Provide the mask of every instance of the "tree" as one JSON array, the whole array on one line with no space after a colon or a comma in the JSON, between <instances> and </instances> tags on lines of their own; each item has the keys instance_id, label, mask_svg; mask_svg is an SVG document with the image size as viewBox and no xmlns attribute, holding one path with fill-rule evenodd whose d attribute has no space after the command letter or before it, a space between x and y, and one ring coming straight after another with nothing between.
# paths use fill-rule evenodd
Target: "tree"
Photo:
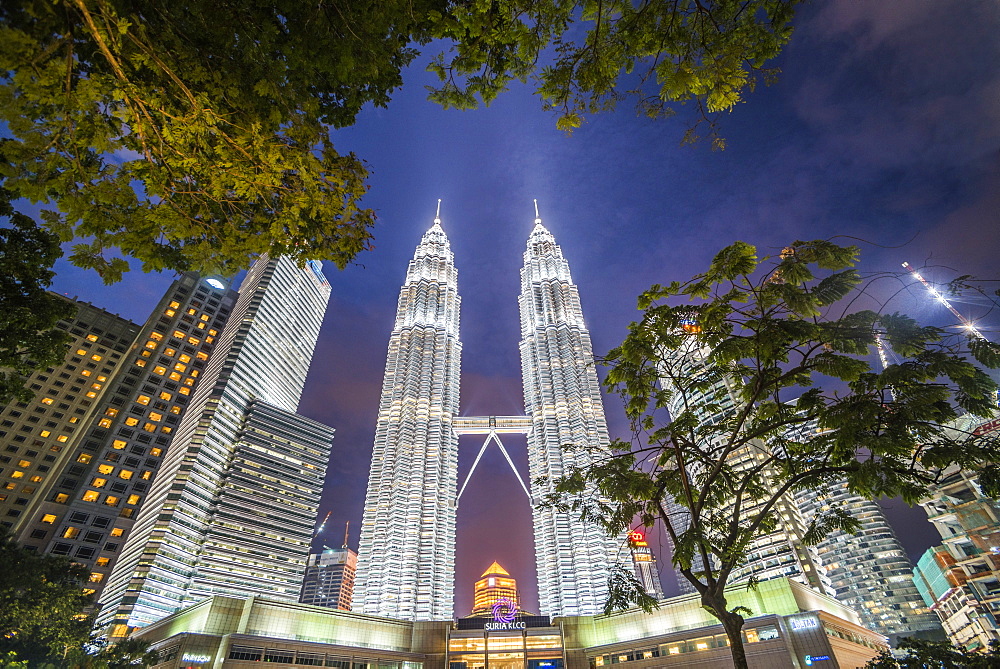
<instances>
[{"instance_id":1,"label":"tree","mask_svg":"<svg viewBox=\"0 0 1000 669\"><path fill-rule=\"evenodd\" d=\"M534 79L546 108L560 113L558 126L567 130L580 126L582 115L612 108L621 100L634 99L638 112L653 117L673 114L672 104L693 103L708 127L716 149L725 146L708 114L731 110L761 80L769 81L778 71L764 67L790 39L794 7L801 0L680 0L668 3L651 0L474 0L453 4L447 14L433 13L435 35L454 40L450 52L439 54L431 67L443 83L430 96L447 107L472 108L480 101L488 104L514 80ZM693 126L686 137L695 138Z\"/></svg>"},{"instance_id":2,"label":"tree","mask_svg":"<svg viewBox=\"0 0 1000 669\"><path fill-rule=\"evenodd\" d=\"M632 324L623 343L608 354L607 387L621 395L636 435L636 443L619 441L590 468L573 470L561 479L549 502L604 524L610 533L619 534L637 519L648 527L660 521L674 544L673 563L700 594L702 605L724 624L736 667L747 667L741 631L747 609L729 609L724 590L755 540L777 529L779 505L792 493L838 481L867 498L900 496L913 505L948 466L980 469L983 483L996 489L1000 444L994 437L958 433L947 426L962 410L989 416L996 386L978 365L1000 366L1000 346L917 324L905 315L851 310L863 279L853 267L859 250L821 241L796 242L777 257L758 258L755 247L739 241L717 253L708 270L688 281L653 287L638 298L643 320ZM859 523L845 511L834 508L816 517L801 541L816 543L833 528L855 532ZM877 372L869 362L879 336L906 360Z\"/></svg>"},{"instance_id":3,"label":"tree","mask_svg":"<svg viewBox=\"0 0 1000 669\"><path fill-rule=\"evenodd\" d=\"M0 186L0 218L7 218L7 227L0 227L0 405L14 400L28 401L34 394L24 387L24 378L37 366L44 367L62 362L70 336L55 327L59 320L73 317L76 308L71 303L45 291L54 276L52 266L62 254L57 236L39 227L27 216L13 209L10 192Z\"/></svg>"},{"instance_id":4,"label":"tree","mask_svg":"<svg viewBox=\"0 0 1000 669\"><path fill-rule=\"evenodd\" d=\"M940 669L990 669L1000 665L1000 645L994 644L984 652L969 651L957 648L949 643L907 638L900 641L898 649L902 652L900 657L895 657L892 653L885 651L865 665L864 669L923 669L927 667L934 667Z\"/></svg>"},{"instance_id":5,"label":"tree","mask_svg":"<svg viewBox=\"0 0 1000 669\"><path fill-rule=\"evenodd\" d=\"M81 612L91 602L91 596L83 593L89 570L62 557L43 555L19 547L10 535L3 532L0 536L0 561L5 567L0 573L0 654L14 652L18 659L34 664L49 658L60 658L73 649L80 648L88 639L92 621Z\"/></svg>"},{"instance_id":6,"label":"tree","mask_svg":"<svg viewBox=\"0 0 1000 669\"><path fill-rule=\"evenodd\" d=\"M128 262L112 255L113 248L141 261L144 270L170 269L230 273L247 266L256 254L287 255L301 262L315 258L331 259L341 268L370 243L374 212L360 207L368 169L356 156L335 151L328 128L349 125L364 104L386 105L390 92L401 84L401 70L417 53L408 43L427 39L423 22L430 9L443 6L445 1L318 3L281 0L272 3L144 0L25 0L0 6L0 116L10 137L0 145L0 172L13 196L55 205L42 211L43 222L64 241L79 239L69 259L79 266L97 269L108 283L119 280Z\"/></svg>"}]
</instances>

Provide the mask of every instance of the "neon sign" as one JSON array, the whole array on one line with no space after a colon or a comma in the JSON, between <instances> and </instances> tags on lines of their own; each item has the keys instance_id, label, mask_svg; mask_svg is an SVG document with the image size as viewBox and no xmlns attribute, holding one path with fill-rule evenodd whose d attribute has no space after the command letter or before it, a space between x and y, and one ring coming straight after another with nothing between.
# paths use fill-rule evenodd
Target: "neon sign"
<instances>
[{"instance_id":1,"label":"neon sign","mask_svg":"<svg viewBox=\"0 0 1000 669\"><path fill-rule=\"evenodd\" d=\"M520 630L526 629L526 622L522 621L516 621L518 610L516 602L509 598L504 597L498 600L493 604L492 611L492 617L494 622L489 622L484 625L485 631L497 631Z\"/></svg>"}]
</instances>

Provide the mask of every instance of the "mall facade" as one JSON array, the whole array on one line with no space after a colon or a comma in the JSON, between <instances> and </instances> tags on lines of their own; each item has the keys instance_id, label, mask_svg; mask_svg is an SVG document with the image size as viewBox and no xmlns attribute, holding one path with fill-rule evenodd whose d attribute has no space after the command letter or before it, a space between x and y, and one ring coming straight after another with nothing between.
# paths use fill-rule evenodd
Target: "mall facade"
<instances>
[{"instance_id":1,"label":"mall facade","mask_svg":"<svg viewBox=\"0 0 1000 669\"><path fill-rule=\"evenodd\" d=\"M217 595L134 632L133 637L149 641L161 658L155 669L206 668L248 669L266 663L277 668L318 666L340 669L594 669L620 664L622 669L652 669L662 667L732 667L724 628L701 607L697 596L687 595L666 600L651 614L636 609L610 615L555 617L519 615L505 609L497 616L441 621L415 622L253 597L244 600ZM727 593L731 606L745 606L754 612L743 627L750 666L761 669L797 669L808 667L839 669L861 667L887 645L883 637L860 626L857 614L832 598L788 579L761 582L753 592L741 585Z\"/></svg>"}]
</instances>

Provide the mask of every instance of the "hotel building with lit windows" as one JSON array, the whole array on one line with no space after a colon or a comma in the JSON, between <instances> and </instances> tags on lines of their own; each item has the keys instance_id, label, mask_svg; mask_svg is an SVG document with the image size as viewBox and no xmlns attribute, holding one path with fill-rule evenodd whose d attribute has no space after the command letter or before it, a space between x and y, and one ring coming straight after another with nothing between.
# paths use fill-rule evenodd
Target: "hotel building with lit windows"
<instances>
[{"instance_id":1,"label":"hotel building with lit windows","mask_svg":"<svg viewBox=\"0 0 1000 669\"><path fill-rule=\"evenodd\" d=\"M242 597L260 595L297 602L334 430L296 413L331 289L316 261L299 269L292 260L261 258L253 265L245 278L226 328L222 331L175 436L104 591L98 625L118 637L130 628L149 624L186 605L214 595Z\"/></svg>"}]
</instances>

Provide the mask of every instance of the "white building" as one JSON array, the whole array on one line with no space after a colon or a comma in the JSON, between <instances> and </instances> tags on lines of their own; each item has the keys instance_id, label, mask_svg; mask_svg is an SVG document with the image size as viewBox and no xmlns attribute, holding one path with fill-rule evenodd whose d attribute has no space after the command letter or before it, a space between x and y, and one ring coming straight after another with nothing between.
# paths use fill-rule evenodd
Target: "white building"
<instances>
[{"instance_id":1,"label":"white building","mask_svg":"<svg viewBox=\"0 0 1000 669\"><path fill-rule=\"evenodd\" d=\"M334 429L295 414L331 290L317 261L300 268L288 259L256 262L245 278L236 304L183 419L105 589L98 624L121 636L127 627L144 626L200 599L214 595L242 596L259 595L297 602Z\"/></svg>"},{"instance_id":2,"label":"white building","mask_svg":"<svg viewBox=\"0 0 1000 669\"><path fill-rule=\"evenodd\" d=\"M453 417L458 413L461 346L459 339L459 299L453 253L438 218L417 247L400 293L395 324L390 338L360 539L357 576L353 609L365 613L407 620L439 620L453 617L456 506L457 500L458 437L453 428Z\"/></svg>"},{"instance_id":3,"label":"white building","mask_svg":"<svg viewBox=\"0 0 1000 669\"><path fill-rule=\"evenodd\" d=\"M599 526L583 523L576 515L538 506L557 478L570 472L571 467L587 467L597 455L588 449L608 447L609 439L589 332L584 321L577 286L573 283L568 264L552 235L537 217L524 254L519 301L522 339L520 345L525 406L532 425L528 438L528 449L540 614L561 616L592 615L602 611L606 600L609 570L623 541L607 536ZM540 476L549 478L545 486L536 485ZM562 448L568 443L578 447L572 451Z\"/></svg>"}]
</instances>

